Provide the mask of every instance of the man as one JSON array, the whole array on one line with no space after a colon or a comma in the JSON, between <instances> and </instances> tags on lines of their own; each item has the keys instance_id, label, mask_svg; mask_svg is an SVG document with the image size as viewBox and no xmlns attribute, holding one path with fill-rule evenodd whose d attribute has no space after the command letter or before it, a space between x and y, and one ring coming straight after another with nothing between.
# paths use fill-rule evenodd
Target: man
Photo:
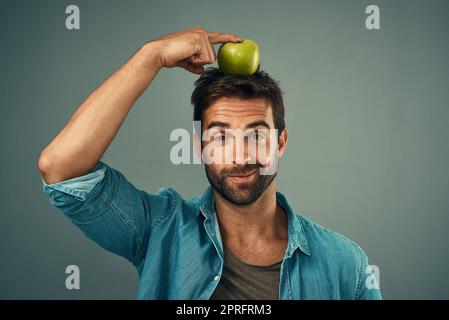
<instances>
[{"instance_id":1,"label":"man","mask_svg":"<svg viewBox=\"0 0 449 320\"><path fill-rule=\"evenodd\" d=\"M124 257L133 263L138 271L140 279L138 299L381 299L380 291L372 286L373 276L366 255L361 248L346 238L314 223L296 213L281 193L276 191L276 171L264 175L261 169L271 166L284 153L288 137L284 122L284 107L280 87L263 71L247 77L225 75L215 68L204 70L204 65L213 63L217 59L212 44L228 42L241 42L240 38L233 34L208 32L201 27L163 36L144 44L131 59L114 73L83 102L66 125L40 155L39 166L45 190L53 204L67 216L90 238L106 249ZM181 67L200 76L192 96L195 120L201 121L197 139L198 150L214 149L211 155L223 150L233 151L230 163L218 161L206 163L206 173L211 185L201 197L185 200L174 189L162 188L155 194L149 194L134 187L123 175L100 160L134 103L162 68ZM233 130L251 131L254 135L244 137L244 150L235 147ZM272 157L250 151L251 141L264 142ZM274 144L269 142L268 130L277 130Z\"/></svg>"}]
</instances>

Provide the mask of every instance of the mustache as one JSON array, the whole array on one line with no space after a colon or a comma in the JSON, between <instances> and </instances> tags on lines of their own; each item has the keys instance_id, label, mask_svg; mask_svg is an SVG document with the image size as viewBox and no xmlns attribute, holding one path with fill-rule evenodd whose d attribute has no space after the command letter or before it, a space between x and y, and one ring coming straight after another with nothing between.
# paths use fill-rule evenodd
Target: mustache
<instances>
[{"instance_id":1,"label":"mustache","mask_svg":"<svg viewBox=\"0 0 449 320\"><path fill-rule=\"evenodd\" d=\"M263 167L261 164L257 163L255 164L238 165L228 169L226 169L222 170L221 175L224 176L240 175L244 175L262 167Z\"/></svg>"}]
</instances>

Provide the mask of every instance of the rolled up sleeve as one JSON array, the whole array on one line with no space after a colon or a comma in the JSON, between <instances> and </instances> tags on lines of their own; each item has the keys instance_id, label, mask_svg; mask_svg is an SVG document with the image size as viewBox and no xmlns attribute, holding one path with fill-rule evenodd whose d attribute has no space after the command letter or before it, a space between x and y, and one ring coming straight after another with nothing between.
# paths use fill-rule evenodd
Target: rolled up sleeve
<instances>
[{"instance_id":1,"label":"rolled up sleeve","mask_svg":"<svg viewBox=\"0 0 449 320\"><path fill-rule=\"evenodd\" d=\"M151 231L151 219L170 211L173 206L173 200L166 189L156 194L152 195L138 189L131 183L118 171L99 161L95 167L86 175L67 180L54 184L48 184L43 180L43 192L49 196L51 204L71 220L88 237L107 250L124 257L130 261L138 268L144 259Z\"/></svg>"},{"instance_id":2,"label":"rolled up sleeve","mask_svg":"<svg viewBox=\"0 0 449 320\"><path fill-rule=\"evenodd\" d=\"M100 161L89 173L83 176L78 177L66 180L58 183L52 184L48 184L41 178L43 185L43 189L44 193L48 195L53 205L58 205L55 201L58 196L63 196L60 200L67 199L72 199L69 197L64 197L64 193L65 194L73 196L78 200L85 201L87 196L92 190L104 177L106 169L106 165Z\"/></svg>"}]
</instances>

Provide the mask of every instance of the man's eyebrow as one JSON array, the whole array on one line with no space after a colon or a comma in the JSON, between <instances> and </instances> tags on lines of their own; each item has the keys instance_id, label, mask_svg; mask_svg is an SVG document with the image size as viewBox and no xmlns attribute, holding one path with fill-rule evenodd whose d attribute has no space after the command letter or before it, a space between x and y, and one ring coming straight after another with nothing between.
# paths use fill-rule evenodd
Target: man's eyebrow
<instances>
[{"instance_id":1,"label":"man's eyebrow","mask_svg":"<svg viewBox=\"0 0 449 320\"><path fill-rule=\"evenodd\" d=\"M219 121L212 121L207 127L207 129L209 129L216 126L219 127L229 128L230 127L229 123L227 123Z\"/></svg>"},{"instance_id":2,"label":"man's eyebrow","mask_svg":"<svg viewBox=\"0 0 449 320\"><path fill-rule=\"evenodd\" d=\"M251 123L245 126L247 128L254 128L259 126L263 126L269 129L271 129L270 128L269 124L265 121L264 120L260 120ZM207 129L209 129L213 127L217 127L230 128L230 124L225 122L219 121L213 121L208 125Z\"/></svg>"},{"instance_id":3,"label":"man's eyebrow","mask_svg":"<svg viewBox=\"0 0 449 320\"><path fill-rule=\"evenodd\" d=\"M270 129L270 128L269 124L266 121L262 120L258 120L260 121L256 121L251 123L247 125L246 124L246 128L254 128L259 126L263 126L269 129Z\"/></svg>"}]
</instances>

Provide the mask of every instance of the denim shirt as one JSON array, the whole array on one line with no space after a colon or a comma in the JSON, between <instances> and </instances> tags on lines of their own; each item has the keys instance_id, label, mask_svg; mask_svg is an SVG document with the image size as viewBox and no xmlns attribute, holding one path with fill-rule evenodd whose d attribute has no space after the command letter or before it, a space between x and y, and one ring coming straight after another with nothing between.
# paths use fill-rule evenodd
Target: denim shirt
<instances>
[{"instance_id":1,"label":"denim shirt","mask_svg":"<svg viewBox=\"0 0 449 320\"><path fill-rule=\"evenodd\" d=\"M155 195L139 190L118 171L100 161L87 175L48 185L42 178L44 192L49 196L50 202L74 223L88 237L105 249L124 257L136 267L139 277L138 299L209 299L220 281L223 268L223 247L215 208L213 192L210 185L201 197L184 199L172 188L161 188ZM282 262L279 286L279 299L382 299L365 252L352 241L303 217L291 207L284 195L277 191L277 202L286 212L288 224L288 245Z\"/></svg>"}]
</instances>

